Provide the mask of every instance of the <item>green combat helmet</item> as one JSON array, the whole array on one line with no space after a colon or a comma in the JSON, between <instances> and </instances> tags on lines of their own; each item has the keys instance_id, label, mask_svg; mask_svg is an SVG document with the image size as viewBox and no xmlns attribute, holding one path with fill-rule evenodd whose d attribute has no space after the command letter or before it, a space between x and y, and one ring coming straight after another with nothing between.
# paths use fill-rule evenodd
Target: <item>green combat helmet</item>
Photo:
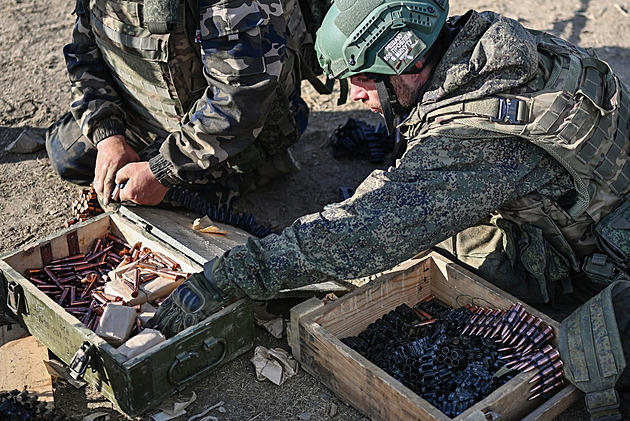
<instances>
[{"instance_id":1,"label":"green combat helmet","mask_svg":"<svg viewBox=\"0 0 630 421\"><path fill-rule=\"evenodd\" d=\"M411 69L418 60L426 54L439 37L448 15L448 0L411 0L407 1L379 0L337 0L332 5L325 17L318 32L315 47L319 63L328 77L343 79L362 73L366 74L375 81L388 129L391 133L394 119L392 109L401 114L388 76L400 75Z\"/></svg>"}]
</instances>

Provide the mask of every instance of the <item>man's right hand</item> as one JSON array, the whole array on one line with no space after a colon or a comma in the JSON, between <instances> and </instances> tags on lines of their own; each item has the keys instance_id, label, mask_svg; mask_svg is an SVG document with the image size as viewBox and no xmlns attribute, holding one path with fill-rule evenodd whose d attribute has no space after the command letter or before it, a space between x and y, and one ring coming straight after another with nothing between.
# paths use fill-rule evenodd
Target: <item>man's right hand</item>
<instances>
[{"instance_id":1,"label":"man's right hand","mask_svg":"<svg viewBox=\"0 0 630 421\"><path fill-rule=\"evenodd\" d=\"M104 206L108 205L111 199L111 195L115 186L115 182L116 172L122 167L131 162L135 162L140 161L138 154L128 145L123 135L115 135L105 139L98 143L97 148L97 156L95 168L95 173L93 185L95 190L101 199Z\"/></svg>"},{"instance_id":2,"label":"man's right hand","mask_svg":"<svg viewBox=\"0 0 630 421\"><path fill-rule=\"evenodd\" d=\"M219 310L243 296L240 290L232 295L226 295L215 283L212 268L217 260L216 258L204 264L204 272L195 273L190 276L171 293L167 299L162 302L153 318L149 320L147 326L159 330L168 338L172 337L185 329L198 323Z\"/></svg>"}]
</instances>

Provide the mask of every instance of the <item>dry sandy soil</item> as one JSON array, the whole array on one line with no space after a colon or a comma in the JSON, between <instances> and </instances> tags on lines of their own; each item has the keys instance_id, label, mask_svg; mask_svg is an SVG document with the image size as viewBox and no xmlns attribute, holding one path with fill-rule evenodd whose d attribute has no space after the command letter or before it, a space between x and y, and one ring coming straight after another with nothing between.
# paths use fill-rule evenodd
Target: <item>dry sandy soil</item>
<instances>
[{"instance_id":1,"label":"dry sandy soil","mask_svg":"<svg viewBox=\"0 0 630 421\"><path fill-rule=\"evenodd\" d=\"M3 149L26 129L40 134L69 108L70 95L61 48L69 40L74 19L72 0L3 0L0 23L0 255L59 230L70 215L70 204L77 197L78 187L61 181L53 172L45 152L29 154L8 154ZM260 222L282 228L301 215L319 211L325 204L337 201L339 186L355 186L375 167L364 160L333 160L327 138L336 127L352 116L374 124L379 121L353 103L338 108L335 98L319 96L305 85L305 97L313 109L309 129L294 151L302 170L242 199L237 206L255 214ZM327 420L330 406L334 403L339 407L335 420L365 420L359 412L343 403L321 384L303 371L280 387L256 380L248 354L225 366L214 374L184 389L172 398L189 397L194 390L199 397L189 409L189 417L222 400L227 411L219 415L220 420ZM609 61L613 69L626 80L630 80L630 0L531 0L526 2L473 0L452 2L450 14L461 14L470 8L497 11L519 20L526 26L551 32L595 50L600 57ZM78 419L94 411L107 411L112 419L123 419L100 394L90 387L78 391L58 381L54 390L57 406L63 415ZM262 330L258 330L256 344L289 348L285 340L276 340ZM560 420L588 419L580 403L561 416ZM153 410L138 419L149 420Z\"/></svg>"}]
</instances>

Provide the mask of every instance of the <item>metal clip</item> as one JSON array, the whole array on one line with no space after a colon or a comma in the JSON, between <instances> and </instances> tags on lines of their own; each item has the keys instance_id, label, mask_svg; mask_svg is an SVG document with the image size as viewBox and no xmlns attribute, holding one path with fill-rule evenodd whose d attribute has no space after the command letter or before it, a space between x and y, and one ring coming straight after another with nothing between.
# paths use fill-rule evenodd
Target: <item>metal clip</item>
<instances>
[{"instance_id":1,"label":"metal clip","mask_svg":"<svg viewBox=\"0 0 630 421\"><path fill-rule=\"evenodd\" d=\"M7 286L7 291L6 304L9 309L17 316L22 312L23 308L23 290L21 285L14 281L10 281Z\"/></svg>"},{"instance_id":2,"label":"metal clip","mask_svg":"<svg viewBox=\"0 0 630 421\"><path fill-rule=\"evenodd\" d=\"M74 355L68 367L70 372L71 377L76 380L82 379L91 361L92 355L94 353L95 347L89 342L85 341L77 351Z\"/></svg>"},{"instance_id":3,"label":"metal clip","mask_svg":"<svg viewBox=\"0 0 630 421\"><path fill-rule=\"evenodd\" d=\"M513 124L522 124L526 122L523 120L519 120L518 117L519 104L523 102L523 107L524 105L523 101L516 99L508 99L501 97L496 97L499 101L498 115L495 119L491 117L490 120L494 122L504 122L506 121Z\"/></svg>"}]
</instances>

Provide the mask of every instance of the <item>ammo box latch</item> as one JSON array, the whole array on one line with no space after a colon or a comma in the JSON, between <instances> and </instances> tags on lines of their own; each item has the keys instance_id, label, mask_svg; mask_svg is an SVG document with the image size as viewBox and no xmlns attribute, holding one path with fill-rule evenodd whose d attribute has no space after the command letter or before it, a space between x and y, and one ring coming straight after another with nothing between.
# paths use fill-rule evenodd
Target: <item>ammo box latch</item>
<instances>
[{"instance_id":1,"label":"ammo box latch","mask_svg":"<svg viewBox=\"0 0 630 421\"><path fill-rule=\"evenodd\" d=\"M7 291L6 304L9 309L17 316L21 313L24 308L24 298L22 286L15 281L10 281L7 286Z\"/></svg>"},{"instance_id":2,"label":"ammo box latch","mask_svg":"<svg viewBox=\"0 0 630 421\"><path fill-rule=\"evenodd\" d=\"M92 356L95 350L95 346L86 341L81 345L81 346L76 352L73 357L68 367L70 372L71 377L76 380L82 379L91 361Z\"/></svg>"}]
</instances>

